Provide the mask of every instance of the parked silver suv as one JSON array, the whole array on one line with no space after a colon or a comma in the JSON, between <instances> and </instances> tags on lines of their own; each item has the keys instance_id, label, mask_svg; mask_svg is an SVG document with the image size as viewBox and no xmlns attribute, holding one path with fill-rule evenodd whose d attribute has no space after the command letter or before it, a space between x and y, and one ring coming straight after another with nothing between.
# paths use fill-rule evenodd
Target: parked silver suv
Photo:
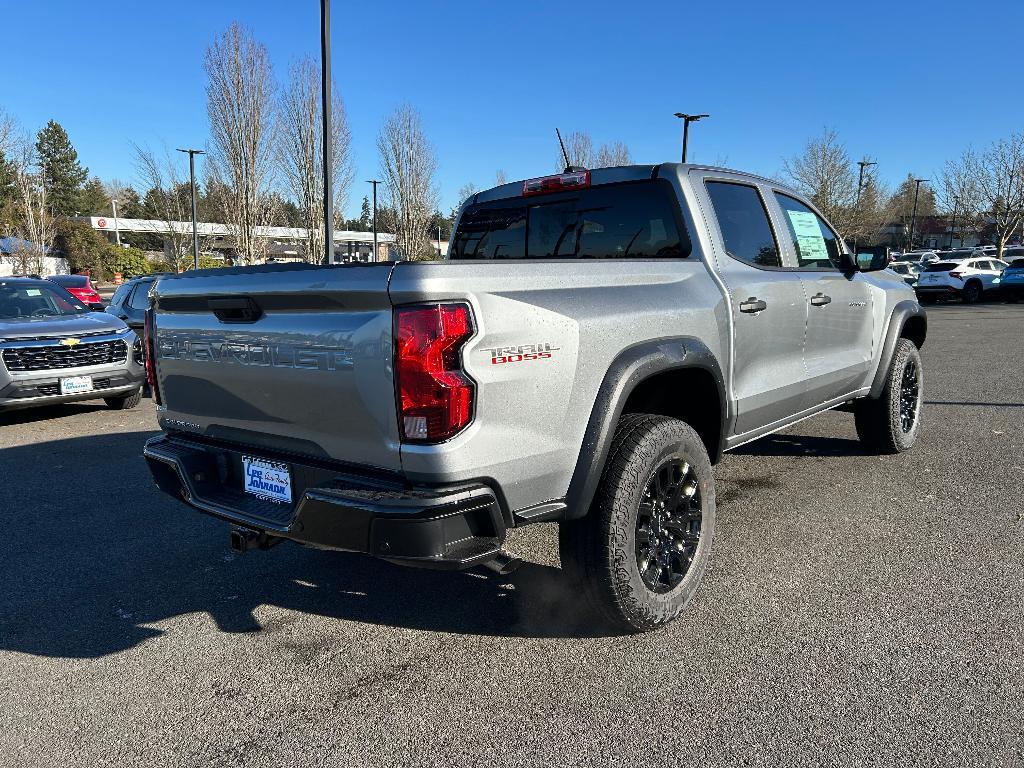
<instances>
[{"instance_id":1,"label":"parked silver suv","mask_svg":"<svg viewBox=\"0 0 1024 768\"><path fill-rule=\"evenodd\" d=\"M91 311L75 297L51 281L28 278L0 278L0 410L102 398L110 408L130 408L138 405L144 376L139 338L122 321L105 313Z\"/></svg>"},{"instance_id":2,"label":"parked silver suv","mask_svg":"<svg viewBox=\"0 0 1024 768\"><path fill-rule=\"evenodd\" d=\"M147 318L153 391L163 434L149 441L144 450L158 485L176 498L234 524L232 543L238 549L265 548L282 539L372 555L410 565L450 569L507 562L502 548L508 529L557 520L563 568L601 617L627 632L656 628L675 617L694 594L709 559L717 506L712 466L726 451L824 410L848 404L865 447L886 454L911 448L920 426L926 317L909 286L887 267L887 254L852 251L808 199L770 179L717 168L669 163L567 172L504 185L475 195L461 206L447 261L383 263L347 266L278 265L170 276L156 284Z\"/></svg>"}]
</instances>

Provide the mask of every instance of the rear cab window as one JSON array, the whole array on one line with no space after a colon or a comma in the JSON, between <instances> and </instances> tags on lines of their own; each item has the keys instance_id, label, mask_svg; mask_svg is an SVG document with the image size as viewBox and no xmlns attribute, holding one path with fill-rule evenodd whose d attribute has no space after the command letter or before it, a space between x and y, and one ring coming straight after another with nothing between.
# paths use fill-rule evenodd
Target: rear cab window
<instances>
[{"instance_id":1,"label":"rear cab window","mask_svg":"<svg viewBox=\"0 0 1024 768\"><path fill-rule=\"evenodd\" d=\"M756 187L742 183L708 180L705 184L723 239L723 243L728 254L736 259L757 267L781 267L780 251L768 217L767 211Z\"/></svg>"},{"instance_id":2,"label":"rear cab window","mask_svg":"<svg viewBox=\"0 0 1024 768\"><path fill-rule=\"evenodd\" d=\"M687 258L691 252L690 239L682 222L671 186L663 179L602 185L546 195L488 201L468 206L460 218L449 259L457 260L480 259L615 259Z\"/></svg>"},{"instance_id":3,"label":"rear cab window","mask_svg":"<svg viewBox=\"0 0 1024 768\"><path fill-rule=\"evenodd\" d=\"M959 262L933 262L925 267L923 271L926 272L948 272L959 266Z\"/></svg>"}]
</instances>

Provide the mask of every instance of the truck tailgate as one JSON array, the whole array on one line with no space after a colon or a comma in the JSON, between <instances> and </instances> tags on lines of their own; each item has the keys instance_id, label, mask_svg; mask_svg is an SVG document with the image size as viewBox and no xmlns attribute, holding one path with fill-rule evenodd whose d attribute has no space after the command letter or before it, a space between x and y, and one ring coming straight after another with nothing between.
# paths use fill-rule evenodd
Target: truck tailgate
<instances>
[{"instance_id":1,"label":"truck tailgate","mask_svg":"<svg viewBox=\"0 0 1024 768\"><path fill-rule=\"evenodd\" d=\"M338 267L281 265L229 271L221 270L163 279L154 291L154 339L157 380L165 409L159 413L164 429L188 432L252 447L401 470L392 367L392 312L387 285L393 265L384 263Z\"/></svg>"}]
</instances>

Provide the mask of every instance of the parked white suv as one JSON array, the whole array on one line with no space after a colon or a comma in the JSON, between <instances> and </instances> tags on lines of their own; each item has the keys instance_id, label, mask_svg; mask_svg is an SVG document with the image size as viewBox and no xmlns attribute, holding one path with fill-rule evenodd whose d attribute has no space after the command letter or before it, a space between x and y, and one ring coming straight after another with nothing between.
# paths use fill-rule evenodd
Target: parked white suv
<instances>
[{"instance_id":1,"label":"parked white suv","mask_svg":"<svg viewBox=\"0 0 1024 768\"><path fill-rule=\"evenodd\" d=\"M965 303L973 303L979 300L985 291L991 291L999 286L992 282L1001 275L1008 264L998 259L977 257L961 260L944 260L925 265L922 270L916 288L921 303L931 303L940 298L949 298L959 295Z\"/></svg>"}]
</instances>

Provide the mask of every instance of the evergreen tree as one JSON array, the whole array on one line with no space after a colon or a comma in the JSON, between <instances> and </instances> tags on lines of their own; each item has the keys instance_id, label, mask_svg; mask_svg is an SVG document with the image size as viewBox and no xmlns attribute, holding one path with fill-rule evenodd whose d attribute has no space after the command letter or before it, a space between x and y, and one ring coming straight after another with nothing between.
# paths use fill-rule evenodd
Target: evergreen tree
<instances>
[{"instance_id":1,"label":"evergreen tree","mask_svg":"<svg viewBox=\"0 0 1024 768\"><path fill-rule=\"evenodd\" d=\"M51 120L37 134L36 148L52 212L57 215L73 215L79 204L78 199L81 188L88 176L88 170L79 163L77 152L72 145L66 132L59 123Z\"/></svg>"},{"instance_id":2,"label":"evergreen tree","mask_svg":"<svg viewBox=\"0 0 1024 768\"><path fill-rule=\"evenodd\" d=\"M110 213L111 205L105 186L98 177L94 177L85 183L78 197L78 205L76 209L81 216L90 216L105 215Z\"/></svg>"},{"instance_id":3,"label":"evergreen tree","mask_svg":"<svg viewBox=\"0 0 1024 768\"><path fill-rule=\"evenodd\" d=\"M372 212L368 195L364 196L362 201L359 219L359 223L363 231L369 231L372 227Z\"/></svg>"}]
</instances>

